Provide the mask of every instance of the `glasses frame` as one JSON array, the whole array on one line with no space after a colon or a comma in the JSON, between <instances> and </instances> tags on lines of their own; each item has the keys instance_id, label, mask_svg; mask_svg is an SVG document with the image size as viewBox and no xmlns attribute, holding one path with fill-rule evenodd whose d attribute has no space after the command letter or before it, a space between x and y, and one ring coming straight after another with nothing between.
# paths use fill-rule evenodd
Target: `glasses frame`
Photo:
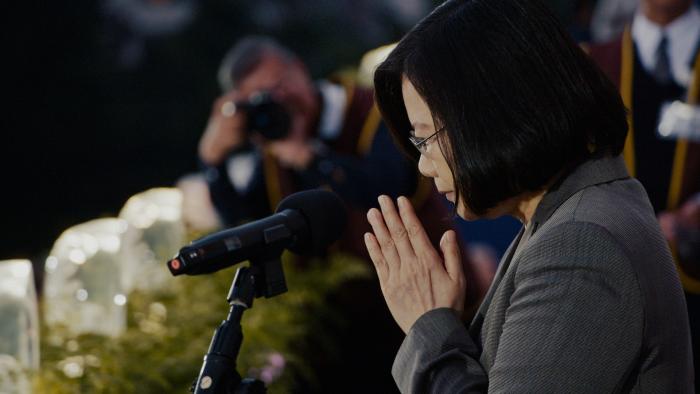
<instances>
[{"instance_id":1,"label":"glasses frame","mask_svg":"<svg viewBox=\"0 0 700 394\"><path fill-rule=\"evenodd\" d=\"M428 143L433 139L441 132L446 128L442 127L429 136L424 138L416 137L414 129L409 131L409 137L408 137L410 141L418 151L422 154L427 154L428 147Z\"/></svg>"}]
</instances>

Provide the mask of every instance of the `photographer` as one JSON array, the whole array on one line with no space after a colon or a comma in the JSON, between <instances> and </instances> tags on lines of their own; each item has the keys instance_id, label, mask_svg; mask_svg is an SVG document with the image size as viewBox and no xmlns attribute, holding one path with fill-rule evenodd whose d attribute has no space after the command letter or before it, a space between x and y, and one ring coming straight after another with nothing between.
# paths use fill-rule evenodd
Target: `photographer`
<instances>
[{"instance_id":1,"label":"photographer","mask_svg":"<svg viewBox=\"0 0 700 394\"><path fill-rule=\"evenodd\" d=\"M314 83L304 64L292 53L268 37L250 36L243 39L226 55L218 75L225 94L214 102L211 115L199 147L200 158L205 167L213 202L225 225L232 225L269 214L283 197L295 191L325 186L340 194L351 207L367 208L373 206L377 195L414 194L418 181L414 168L392 144L390 136L373 105L372 91L349 84L337 84L324 80ZM361 256L366 256L363 245L356 241L347 248ZM266 125L255 124L258 118L268 116ZM256 100L267 102L266 108L256 107Z\"/></svg>"}]
</instances>

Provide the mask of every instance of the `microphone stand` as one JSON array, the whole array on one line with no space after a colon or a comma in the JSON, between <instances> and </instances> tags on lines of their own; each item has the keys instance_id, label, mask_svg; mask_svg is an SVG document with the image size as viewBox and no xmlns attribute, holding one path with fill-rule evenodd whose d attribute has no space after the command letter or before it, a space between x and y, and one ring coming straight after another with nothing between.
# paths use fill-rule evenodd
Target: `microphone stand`
<instances>
[{"instance_id":1,"label":"microphone stand","mask_svg":"<svg viewBox=\"0 0 700 394\"><path fill-rule=\"evenodd\" d=\"M254 298L264 296L268 298L281 294L287 291L286 283L280 257L282 252L282 248L276 248L265 255L250 259L250 266L238 268L227 297L230 309L227 317L215 331L209 348L204 360L199 376L190 391L196 394L266 394L266 387L262 381L250 378L242 379L236 368L236 362L243 339L241 320L243 313L248 309L252 307Z\"/></svg>"}]
</instances>

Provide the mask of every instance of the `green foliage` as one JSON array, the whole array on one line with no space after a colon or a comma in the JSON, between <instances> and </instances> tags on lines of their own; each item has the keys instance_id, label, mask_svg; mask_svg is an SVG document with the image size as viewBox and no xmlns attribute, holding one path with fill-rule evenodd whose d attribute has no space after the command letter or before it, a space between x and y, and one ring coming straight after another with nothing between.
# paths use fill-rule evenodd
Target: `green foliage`
<instances>
[{"instance_id":1,"label":"green foliage","mask_svg":"<svg viewBox=\"0 0 700 394\"><path fill-rule=\"evenodd\" d=\"M57 394L94 393L145 393L186 392L197 376L214 330L228 314L228 305L225 299L235 273L233 268L210 275L174 278L169 290L155 293L131 293L127 304L128 329L116 339L93 335L70 336L60 327L42 328L42 366L35 380L35 392ZM323 327L328 324L343 324L342 316L331 310L324 301L327 295L347 280L370 276L370 271L366 263L343 255L334 255L327 262L313 261L302 267L291 263L292 255L284 255L283 259L289 292L270 299L255 299L254 307L243 314L244 341L238 360L238 370L244 377L262 373L270 362L270 354L277 355L275 360L285 359L285 365L280 376L267 386L271 394L299 391L301 386L313 389L316 379L314 372L305 361L310 352L325 352L332 358L332 339L325 337Z\"/></svg>"}]
</instances>

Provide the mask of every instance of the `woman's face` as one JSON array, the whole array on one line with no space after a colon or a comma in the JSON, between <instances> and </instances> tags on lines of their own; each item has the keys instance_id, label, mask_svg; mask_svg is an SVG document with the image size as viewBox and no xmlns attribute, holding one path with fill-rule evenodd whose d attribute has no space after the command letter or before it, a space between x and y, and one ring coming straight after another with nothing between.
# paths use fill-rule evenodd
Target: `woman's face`
<instances>
[{"instance_id":1,"label":"woman's face","mask_svg":"<svg viewBox=\"0 0 700 394\"><path fill-rule=\"evenodd\" d=\"M526 223L532 216L546 189L533 192L527 192L500 202L488 210L482 215L475 215L464 202L461 196L459 201L455 201L455 182L452 174L437 138L430 138L421 153L418 165L419 170L424 176L432 178L438 191L455 204L458 215L467 220L474 220L482 218L495 218L505 215L511 215ZM433 118L430 109L408 79L404 77L402 81L402 96L409 120L413 129L414 136L420 139L424 139L433 135L436 131ZM450 142L446 135L441 131L438 136L448 150Z\"/></svg>"},{"instance_id":2,"label":"woman's face","mask_svg":"<svg viewBox=\"0 0 700 394\"><path fill-rule=\"evenodd\" d=\"M418 163L418 169L424 176L432 178L438 191L456 205L458 215L467 220L473 220L479 218L468 209L461 199L456 203L455 198L455 186L453 176L438 142L439 137L444 142L450 143L444 135L439 135L427 141L425 152L422 152ZM431 111L410 81L404 77L402 83L402 92L404 104L416 138L423 139L435 134L436 130Z\"/></svg>"}]
</instances>

